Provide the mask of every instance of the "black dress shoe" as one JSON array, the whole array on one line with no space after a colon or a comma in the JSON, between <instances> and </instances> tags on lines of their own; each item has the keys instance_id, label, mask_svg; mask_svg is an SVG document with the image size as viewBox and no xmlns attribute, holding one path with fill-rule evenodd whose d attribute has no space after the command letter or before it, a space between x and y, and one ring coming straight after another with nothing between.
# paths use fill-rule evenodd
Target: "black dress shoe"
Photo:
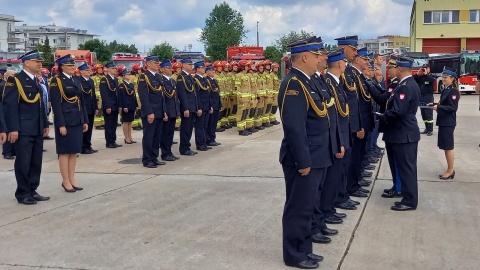
<instances>
[{"instance_id":1,"label":"black dress shoe","mask_svg":"<svg viewBox=\"0 0 480 270\"><path fill-rule=\"evenodd\" d=\"M37 201L45 201L50 200L50 197L44 196L38 195L40 194L34 194L36 195L32 195L32 198Z\"/></svg>"},{"instance_id":2,"label":"black dress shoe","mask_svg":"<svg viewBox=\"0 0 480 270\"><path fill-rule=\"evenodd\" d=\"M122 147L122 145L118 144L116 142L112 144L115 145L118 149L118 147Z\"/></svg>"},{"instance_id":3,"label":"black dress shoe","mask_svg":"<svg viewBox=\"0 0 480 270\"><path fill-rule=\"evenodd\" d=\"M206 144L209 146L218 146L218 144L214 142L210 142Z\"/></svg>"},{"instance_id":4,"label":"black dress shoe","mask_svg":"<svg viewBox=\"0 0 480 270\"><path fill-rule=\"evenodd\" d=\"M274 125L279 125L280 123L280 122L276 120L272 122L269 122Z\"/></svg>"},{"instance_id":5,"label":"black dress shoe","mask_svg":"<svg viewBox=\"0 0 480 270\"><path fill-rule=\"evenodd\" d=\"M174 157L170 156L165 156L167 157L162 157L162 160L167 161L175 161L176 159Z\"/></svg>"},{"instance_id":6,"label":"black dress shoe","mask_svg":"<svg viewBox=\"0 0 480 270\"><path fill-rule=\"evenodd\" d=\"M401 205L401 202L399 201L395 202L394 201L394 205Z\"/></svg>"},{"instance_id":7,"label":"black dress shoe","mask_svg":"<svg viewBox=\"0 0 480 270\"><path fill-rule=\"evenodd\" d=\"M339 203L341 204L337 204L333 207L346 210L356 210L357 208L356 206L346 203Z\"/></svg>"},{"instance_id":8,"label":"black dress shoe","mask_svg":"<svg viewBox=\"0 0 480 270\"><path fill-rule=\"evenodd\" d=\"M361 175L363 177L372 177L373 175L373 173L371 172L362 172Z\"/></svg>"},{"instance_id":9,"label":"black dress shoe","mask_svg":"<svg viewBox=\"0 0 480 270\"><path fill-rule=\"evenodd\" d=\"M55 139L49 136L47 136L42 138L45 140L53 140Z\"/></svg>"},{"instance_id":10,"label":"black dress shoe","mask_svg":"<svg viewBox=\"0 0 480 270\"><path fill-rule=\"evenodd\" d=\"M178 142L174 141L173 140L172 144L178 144Z\"/></svg>"},{"instance_id":11,"label":"black dress shoe","mask_svg":"<svg viewBox=\"0 0 480 270\"><path fill-rule=\"evenodd\" d=\"M199 153L197 152L192 150L192 151L194 154L195 155Z\"/></svg>"},{"instance_id":12,"label":"black dress shoe","mask_svg":"<svg viewBox=\"0 0 480 270\"><path fill-rule=\"evenodd\" d=\"M173 154L169 156L175 159L175 160L179 160L181 158L176 156L175 157Z\"/></svg>"},{"instance_id":13,"label":"black dress shoe","mask_svg":"<svg viewBox=\"0 0 480 270\"><path fill-rule=\"evenodd\" d=\"M363 180L359 180L358 183L361 187L362 186L366 187L370 186L371 183L366 181L367 180L361 179Z\"/></svg>"},{"instance_id":14,"label":"black dress shoe","mask_svg":"<svg viewBox=\"0 0 480 270\"><path fill-rule=\"evenodd\" d=\"M14 158L14 156L10 155L4 155L4 159L11 160L15 159Z\"/></svg>"},{"instance_id":15,"label":"black dress shoe","mask_svg":"<svg viewBox=\"0 0 480 270\"><path fill-rule=\"evenodd\" d=\"M347 202L352 205L356 205L354 206L359 205L360 205L360 202L354 200L348 199Z\"/></svg>"},{"instance_id":16,"label":"black dress shoe","mask_svg":"<svg viewBox=\"0 0 480 270\"><path fill-rule=\"evenodd\" d=\"M336 235L338 234L338 230L335 229L325 228L326 229L322 229L320 230L323 235L328 235L326 236L332 235Z\"/></svg>"},{"instance_id":17,"label":"black dress shoe","mask_svg":"<svg viewBox=\"0 0 480 270\"><path fill-rule=\"evenodd\" d=\"M65 192L69 193L73 193L77 191L73 188L71 189L67 189L62 182L61 186L64 188Z\"/></svg>"},{"instance_id":18,"label":"black dress shoe","mask_svg":"<svg viewBox=\"0 0 480 270\"><path fill-rule=\"evenodd\" d=\"M179 154L189 156L194 156L195 154L196 153L190 150L189 151L182 153Z\"/></svg>"},{"instance_id":19,"label":"black dress shoe","mask_svg":"<svg viewBox=\"0 0 480 270\"><path fill-rule=\"evenodd\" d=\"M343 220L339 218L333 217L335 216L331 216L329 217L328 217L324 219L325 223L330 224L339 224L343 223ZM326 235L328 235L327 233Z\"/></svg>"},{"instance_id":20,"label":"black dress shoe","mask_svg":"<svg viewBox=\"0 0 480 270\"><path fill-rule=\"evenodd\" d=\"M320 255L318 255L311 253L313 254L307 254L307 257L311 260L315 262L318 262L323 261L324 257Z\"/></svg>"},{"instance_id":21,"label":"black dress shoe","mask_svg":"<svg viewBox=\"0 0 480 270\"><path fill-rule=\"evenodd\" d=\"M381 196L385 198L389 198L402 197L401 193L397 192L394 190L388 190L388 191L383 193Z\"/></svg>"},{"instance_id":22,"label":"black dress shoe","mask_svg":"<svg viewBox=\"0 0 480 270\"><path fill-rule=\"evenodd\" d=\"M455 176L455 170L453 170L453 172L448 176L444 177L443 175L439 175L439 179L444 180L452 179L453 180Z\"/></svg>"},{"instance_id":23,"label":"black dress shoe","mask_svg":"<svg viewBox=\"0 0 480 270\"><path fill-rule=\"evenodd\" d=\"M331 238L328 237L321 234L322 233L318 233L316 234L311 236L312 240L312 242L317 243L323 244L327 244L331 242Z\"/></svg>"},{"instance_id":24,"label":"black dress shoe","mask_svg":"<svg viewBox=\"0 0 480 270\"><path fill-rule=\"evenodd\" d=\"M144 164L143 165L144 167L149 168L157 168L157 165L151 162L150 163Z\"/></svg>"},{"instance_id":25,"label":"black dress shoe","mask_svg":"<svg viewBox=\"0 0 480 270\"><path fill-rule=\"evenodd\" d=\"M114 144L109 144L105 146L108 148L116 148L118 147Z\"/></svg>"},{"instance_id":26,"label":"black dress shoe","mask_svg":"<svg viewBox=\"0 0 480 270\"><path fill-rule=\"evenodd\" d=\"M431 131L430 130L427 134L427 136L433 136L433 132Z\"/></svg>"},{"instance_id":27,"label":"black dress shoe","mask_svg":"<svg viewBox=\"0 0 480 270\"><path fill-rule=\"evenodd\" d=\"M93 152L93 153L97 153L99 151L91 148L89 150Z\"/></svg>"},{"instance_id":28,"label":"black dress shoe","mask_svg":"<svg viewBox=\"0 0 480 270\"><path fill-rule=\"evenodd\" d=\"M389 189L384 189L383 192L385 193L391 191L389 190L393 190L394 192L395 189L393 187Z\"/></svg>"},{"instance_id":29,"label":"black dress shoe","mask_svg":"<svg viewBox=\"0 0 480 270\"><path fill-rule=\"evenodd\" d=\"M31 197L26 197L22 199L17 199L18 203L20 204L29 205L33 205L37 203L37 201Z\"/></svg>"},{"instance_id":30,"label":"black dress shoe","mask_svg":"<svg viewBox=\"0 0 480 270\"><path fill-rule=\"evenodd\" d=\"M354 192L350 194L348 194L352 197L361 197L365 198L369 196L365 193L359 190L358 190Z\"/></svg>"},{"instance_id":31,"label":"black dress shoe","mask_svg":"<svg viewBox=\"0 0 480 270\"><path fill-rule=\"evenodd\" d=\"M166 165L166 163L161 161L155 160L157 161L152 162L156 165L160 165L158 166L165 165Z\"/></svg>"},{"instance_id":32,"label":"black dress shoe","mask_svg":"<svg viewBox=\"0 0 480 270\"><path fill-rule=\"evenodd\" d=\"M428 132L428 130L426 129L424 130L419 134L427 134Z\"/></svg>"},{"instance_id":33,"label":"black dress shoe","mask_svg":"<svg viewBox=\"0 0 480 270\"><path fill-rule=\"evenodd\" d=\"M247 136L250 134L248 133L244 130L243 131L239 131L239 135L242 136Z\"/></svg>"},{"instance_id":34,"label":"black dress shoe","mask_svg":"<svg viewBox=\"0 0 480 270\"><path fill-rule=\"evenodd\" d=\"M344 213L337 213L339 212L333 214L333 216L334 216L341 219L345 218L348 216Z\"/></svg>"},{"instance_id":35,"label":"black dress shoe","mask_svg":"<svg viewBox=\"0 0 480 270\"><path fill-rule=\"evenodd\" d=\"M211 148L213 147L209 146L204 147L208 150L213 149Z\"/></svg>"},{"instance_id":36,"label":"black dress shoe","mask_svg":"<svg viewBox=\"0 0 480 270\"><path fill-rule=\"evenodd\" d=\"M75 190L79 191L83 190L83 187L73 186L72 184L72 186Z\"/></svg>"},{"instance_id":37,"label":"black dress shoe","mask_svg":"<svg viewBox=\"0 0 480 270\"><path fill-rule=\"evenodd\" d=\"M217 127L216 132L224 132L225 130L225 128L218 128Z\"/></svg>"},{"instance_id":38,"label":"black dress shoe","mask_svg":"<svg viewBox=\"0 0 480 270\"><path fill-rule=\"evenodd\" d=\"M197 148L199 147L195 148L199 151L207 151L209 150L205 147Z\"/></svg>"},{"instance_id":39,"label":"black dress shoe","mask_svg":"<svg viewBox=\"0 0 480 270\"><path fill-rule=\"evenodd\" d=\"M93 154L94 152L92 150L88 149L81 151L81 154Z\"/></svg>"},{"instance_id":40,"label":"black dress shoe","mask_svg":"<svg viewBox=\"0 0 480 270\"><path fill-rule=\"evenodd\" d=\"M371 164L366 166L362 169L367 170L375 170L376 166L375 165L371 165Z\"/></svg>"},{"instance_id":41,"label":"black dress shoe","mask_svg":"<svg viewBox=\"0 0 480 270\"><path fill-rule=\"evenodd\" d=\"M301 261L303 262L293 264L285 263L287 266L294 267L302 269L315 269L319 267L319 265L318 263L313 261L309 259L310 260Z\"/></svg>"},{"instance_id":42,"label":"black dress shoe","mask_svg":"<svg viewBox=\"0 0 480 270\"><path fill-rule=\"evenodd\" d=\"M268 122L261 125L264 127L268 127L266 128L271 127L274 126L270 123Z\"/></svg>"},{"instance_id":43,"label":"black dress shoe","mask_svg":"<svg viewBox=\"0 0 480 270\"><path fill-rule=\"evenodd\" d=\"M360 191L367 194L371 192L370 191L366 189L362 188L359 188L359 192Z\"/></svg>"},{"instance_id":44,"label":"black dress shoe","mask_svg":"<svg viewBox=\"0 0 480 270\"><path fill-rule=\"evenodd\" d=\"M391 210L398 211L407 211L416 210L416 207L412 207L401 204L397 204L399 205L395 205L391 207Z\"/></svg>"}]
</instances>

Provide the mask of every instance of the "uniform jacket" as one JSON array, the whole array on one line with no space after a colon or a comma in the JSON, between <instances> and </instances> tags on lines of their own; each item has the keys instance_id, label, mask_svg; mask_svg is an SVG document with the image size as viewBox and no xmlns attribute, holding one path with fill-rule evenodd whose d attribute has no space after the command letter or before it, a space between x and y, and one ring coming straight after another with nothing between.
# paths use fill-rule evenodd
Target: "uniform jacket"
<instances>
[{"instance_id":1,"label":"uniform jacket","mask_svg":"<svg viewBox=\"0 0 480 270\"><path fill-rule=\"evenodd\" d=\"M338 104L336 101L336 105L340 104L342 112L347 112L348 103L346 94L342 86L342 82L340 79L339 84L331 74L327 73L325 79L327 84L330 88L333 86L332 92L336 99L338 98ZM338 125L339 139L339 146L344 146L345 149L350 149L351 133L350 131L349 116L343 117L338 112L337 116L338 122L337 120ZM339 109L337 106L337 112Z\"/></svg>"},{"instance_id":2,"label":"uniform jacket","mask_svg":"<svg viewBox=\"0 0 480 270\"><path fill-rule=\"evenodd\" d=\"M88 81L82 76L80 79L81 87L83 95L84 102L87 114L90 115L94 115L96 110L98 110L98 106L95 89L95 84L94 82L90 77Z\"/></svg>"},{"instance_id":3,"label":"uniform jacket","mask_svg":"<svg viewBox=\"0 0 480 270\"><path fill-rule=\"evenodd\" d=\"M434 87L434 83L436 79L433 75L429 74L420 75L415 74L413 77L417 83L420 89L421 97L430 96L432 101L433 101Z\"/></svg>"},{"instance_id":4,"label":"uniform jacket","mask_svg":"<svg viewBox=\"0 0 480 270\"><path fill-rule=\"evenodd\" d=\"M171 78L168 78L164 76L161 76L162 82L164 86L165 105L166 109L167 116L170 118L175 118L180 116L180 103L178 97L178 93L176 87L176 81Z\"/></svg>"},{"instance_id":5,"label":"uniform jacket","mask_svg":"<svg viewBox=\"0 0 480 270\"><path fill-rule=\"evenodd\" d=\"M138 90L141 106L141 114L142 118L146 118L150 114L154 114L154 118L163 118L166 110L165 107L163 88L161 76L157 73L153 74L148 69L145 73L140 75L138 81Z\"/></svg>"},{"instance_id":6,"label":"uniform jacket","mask_svg":"<svg viewBox=\"0 0 480 270\"><path fill-rule=\"evenodd\" d=\"M103 110L110 109L113 111L118 111L119 104L118 103L117 89L119 84L117 78L112 79L112 77L108 74L107 74L100 79L100 90L102 101L102 108Z\"/></svg>"},{"instance_id":7,"label":"uniform jacket","mask_svg":"<svg viewBox=\"0 0 480 270\"><path fill-rule=\"evenodd\" d=\"M328 116L321 117L317 115L313 108L314 105L321 109L323 108L323 100L320 89L318 89L313 81L296 68L292 68L290 72L284 79L281 84L279 92L279 108L281 116L284 134L281 145L279 161L284 166L289 166L301 169L309 167L316 168L325 168L331 166L333 162L333 157L331 149L329 125ZM307 101L307 97L311 97L313 104ZM306 93L303 91L301 84L305 85Z\"/></svg>"},{"instance_id":8,"label":"uniform jacket","mask_svg":"<svg viewBox=\"0 0 480 270\"><path fill-rule=\"evenodd\" d=\"M370 100L362 94L362 87L368 94L368 88L366 84L366 79L363 74L359 72L356 68L351 68L354 75L355 81L357 85L358 99L358 108L360 116L360 127L364 129L365 132L372 132L374 127L373 123L372 104Z\"/></svg>"},{"instance_id":9,"label":"uniform jacket","mask_svg":"<svg viewBox=\"0 0 480 270\"><path fill-rule=\"evenodd\" d=\"M5 116L3 110L3 106L0 106L0 133L2 133L6 132L7 128L6 130ZM3 94L3 90L5 86L6 82L6 81L2 79L0 79L0 90L1 90Z\"/></svg>"},{"instance_id":10,"label":"uniform jacket","mask_svg":"<svg viewBox=\"0 0 480 270\"><path fill-rule=\"evenodd\" d=\"M361 130L361 124L359 108L359 92L358 94L359 88L357 84L355 90L349 90L347 86L352 86L355 84L354 75L352 69L352 67L348 65L344 73L344 77L341 79L345 94L346 94L348 103L350 108L350 129L352 133L357 132Z\"/></svg>"},{"instance_id":11,"label":"uniform jacket","mask_svg":"<svg viewBox=\"0 0 480 270\"><path fill-rule=\"evenodd\" d=\"M337 117L338 117L336 108L334 104L334 97L333 93L331 89L326 82L322 74L318 75L317 73L312 76L312 80L316 85L320 92L326 104L333 102L332 106L328 107L329 122L330 130L329 128L330 134L330 139L332 150L332 154L340 153L340 141L338 127L338 121Z\"/></svg>"},{"instance_id":12,"label":"uniform jacket","mask_svg":"<svg viewBox=\"0 0 480 270\"><path fill-rule=\"evenodd\" d=\"M195 83L193 77L189 74L184 71L182 71L177 77L176 83L178 95L180 103L180 109L182 113L187 110L188 110L192 113L197 111L199 107L198 105L197 96L195 89Z\"/></svg>"},{"instance_id":13,"label":"uniform jacket","mask_svg":"<svg viewBox=\"0 0 480 270\"><path fill-rule=\"evenodd\" d=\"M134 84L130 82L130 83L123 81L124 82L120 83L118 89L119 105L122 109L126 108L130 111L134 112L138 106L134 86Z\"/></svg>"},{"instance_id":14,"label":"uniform jacket","mask_svg":"<svg viewBox=\"0 0 480 270\"><path fill-rule=\"evenodd\" d=\"M43 130L49 126L45 110L46 104L43 103L43 92L36 80L32 80L23 70L15 75L8 78L3 90L3 111L5 115L5 120L7 132L18 131L19 135L36 136L43 134ZM33 100L38 93L40 96L39 100L34 103L28 103L19 95L19 88L14 77L18 79L23 89L27 99Z\"/></svg>"},{"instance_id":15,"label":"uniform jacket","mask_svg":"<svg viewBox=\"0 0 480 270\"><path fill-rule=\"evenodd\" d=\"M221 110L222 106L222 104L220 96L220 91L224 91L220 89L218 82L215 78L212 78L207 76L207 80L210 90L210 96L211 106L213 109L214 110Z\"/></svg>"},{"instance_id":16,"label":"uniform jacket","mask_svg":"<svg viewBox=\"0 0 480 270\"><path fill-rule=\"evenodd\" d=\"M368 90L374 101L378 104L380 113L385 113L387 102L389 99L391 95L393 95L394 91L398 85L399 80L396 78L394 78L389 80L388 88L389 89L385 90L382 88L377 84L376 84L372 81L367 81L367 84ZM379 125L379 132L384 132L384 131L386 127L386 123L380 120Z\"/></svg>"},{"instance_id":17,"label":"uniform jacket","mask_svg":"<svg viewBox=\"0 0 480 270\"><path fill-rule=\"evenodd\" d=\"M456 112L458 109L458 104L460 97L460 93L457 88L455 88L452 84L444 89L440 97L439 105L438 103L437 108L437 113L436 126L456 126Z\"/></svg>"},{"instance_id":18,"label":"uniform jacket","mask_svg":"<svg viewBox=\"0 0 480 270\"><path fill-rule=\"evenodd\" d=\"M201 76L197 74L194 77L195 85L195 89L197 97L198 104L198 108L205 112L209 111L211 106L210 93L210 89L206 76Z\"/></svg>"},{"instance_id":19,"label":"uniform jacket","mask_svg":"<svg viewBox=\"0 0 480 270\"><path fill-rule=\"evenodd\" d=\"M403 143L416 142L420 140L420 133L416 117L416 113L418 108L420 97L420 93L419 88L413 77L410 76L399 83L399 85L394 92L394 94L389 98L385 113L379 118L386 123L386 128L384 132L383 139L385 142L394 143Z\"/></svg>"},{"instance_id":20,"label":"uniform jacket","mask_svg":"<svg viewBox=\"0 0 480 270\"><path fill-rule=\"evenodd\" d=\"M79 78L74 78L75 82L70 79L63 73L53 79L50 84L50 100L54 115L54 123L56 128L60 127L82 125L80 124L88 123L88 117L83 97L83 93L80 85ZM56 78L58 77L65 95L68 98L78 97L78 101L73 103L67 102L62 96L59 85Z\"/></svg>"}]
</instances>

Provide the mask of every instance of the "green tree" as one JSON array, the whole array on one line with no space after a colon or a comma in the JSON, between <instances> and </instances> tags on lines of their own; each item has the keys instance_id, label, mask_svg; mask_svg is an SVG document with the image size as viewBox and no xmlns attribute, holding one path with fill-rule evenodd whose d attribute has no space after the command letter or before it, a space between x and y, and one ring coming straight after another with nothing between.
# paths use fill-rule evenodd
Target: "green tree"
<instances>
[{"instance_id":1,"label":"green tree","mask_svg":"<svg viewBox=\"0 0 480 270\"><path fill-rule=\"evenodd\" d=\"M333 44L325 44L325 49L328 51L333 51L338 49L338 46L335 44L331 45Z\"/></svg>"},{"instance_id":2,"label":"green tree","mask_svg":"<svg viewBox=\"0 0 480 270\"><path fill-rule=\"evenodd\" d=\"M54 54L52 49L49 43L49 41L48 36L45 40L45 44L38 44L36 45L36 49L41 53L43 60L44 58L44 63L48 66L53 65L54 63Z\"/></svg>"},{"instance_id":3,"label":"green tree","mask_svg":"<svg viewBox=\"0 0 480 270\"><path fill-rule=\"evenodd\" d=\"M93 52L96 52L98 61L103 63L104 64L109 61L111 60L112 54L108 46L104 40L100 41L99 39L95 39L87 41L83 44L79 45L79 50L89 50Z\"/></svg>"},{"instance_id":4,"label":"green tree","mask_svg":"<svg viewBox=\"0 0 480 270\"><path fill-rule=\"evenodd\" d=\"M136 48L134 44L130 45L119 43L115 40L108 44L108 47L111 53L119 52L130 53L134 54L138 53L138 49Z\"/></svg>"},{"instance_id":5,"label":"green tree","mask_svg":"<svg viewBox=\"0 0 480 270\"><path fill-rule=\"evenodd\" d=\"M275 45L279 51L283 53L288 51L288 47L287 46L295 41L302 39L305 39L313 36L314 34L310 32L306 32L305 30L301 30L300 33L299 33L295 31L290 31L290 33L280 36L280 38L275 40Z\"/></svg>"},{"instance_id":6,"label":"green tree","mask_svg":"<svg viewBox=\"0 0 480 270\"><path fill-rule=\"evenodd\" d=\"M267 46L264 51L264 56L265 54L266 59L268 59L272 62L275 62L280 63L281 59L283 55L275 46Z\"/></svg>"},{"instance_id":7,"label":"green tree","mask_svg":"<svg viewBox=\"0 0 480 270\"><path fill-rule=\"evenodd\" d=\"M200 34L199 41L203 43L205 48L206 54L212 59L218 60L219 59L225 59L226 55L227 47L232 46L239 46L248 32L245 28L242 14L232 8L225 2L220 4L216 4L209 16L205 21L205 26Z\"/></svg>"},{"instance_id":8,"label":"green tree","mask_svg":"<svg viewBox=\"0 0 480 270\"><path fill-rule=\"evenodd\" d=\"M174 47L168 43L167 42L163 42L163 43L155 45L152 49L150 53L152 55L157 55L160 59L161 62L164 59L171 59L173 55L174 51Z\"/></svg>"}]
</instances>

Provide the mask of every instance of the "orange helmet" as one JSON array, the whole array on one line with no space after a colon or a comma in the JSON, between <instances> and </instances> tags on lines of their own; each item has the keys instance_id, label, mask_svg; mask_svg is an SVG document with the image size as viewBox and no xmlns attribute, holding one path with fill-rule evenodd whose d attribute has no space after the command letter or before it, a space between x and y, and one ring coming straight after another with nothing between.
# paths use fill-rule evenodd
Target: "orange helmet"
<instances>
[{"instance_id":1,"label":"orange helmet","mask_svg":"<svg viewBox=\"0 0 480 270\"><path fill-rule=\"evenodd\" d=\"M77 68L79 67L75 68L74 75L79 76L80 74L80 70Z\"/></svg>"},{"instance_id":2,"label":"orange helmet","mask_svg":"<svg viewBox=\"0 0 480 270\"><path fill-rule=\"evenodd\" d=\"M222 67L223 65L221 61L217 60L218 61L215 61L213 65L214 65L215 68Z\"/></svg>"},{"instance_id":3,"label":"orange helmet","mask_svg":"<svg viewBox=\"0 0 480 270\"><path fill-rule=\"evenodd\" d=\"M258 70L260 66L264 66L265 65L264 62L261 61L257 63L255 67L256 69L257 70Z\"/></svg>"},{"instance_id":4,"label":"orange helmet","mask_svg":"<svg viewBox=\"0 0 480 270\"><path fill-rule=\"evenodd\" d=\"M249 65L249 61L245 60L240 60L238 64L240 67L244 67L248 65Z\"/></svg>"},{"instance_id":5,"label":"orange helmet","mask_svg":"<svg viewBox=\"0 0 480 270\"><path fill-rule=\"evenodd\" d=\"M180 62L175 62L172 66L175 71L177 68L182 68L182 63Z\"/></svg>"},{"instance_id":6,"label":"orange helmet","mask_svg":"<svg viewBox=\"0 0 480 270\"><path fill-rule=\"evenodd\" d=\"M58 73L58 66L53 66L51 70L52 73Z\"/></svg>"},{"instance_id":7,"label":"orange helmet","mask_svg":"<svg viewBox=\"0 0 480 270\"><path fill-rule=\"evenodd\" d=\"M221 61L222 68L223 67L229 66L229 65L228 61Z\"/></svg>"},{"instance_id":8,"label":"orange helmet","mask_svg":"<svg viewBox=\"0 0 480 270\"><path fill-rule=\"evenodd\" d=\"M94 66L94 70L97 71L99 68L103 68L103 65L101 64L97 64Z\"/></svg>"},{"instance_id":9,"label":"orange helmet","mask_svg":"<svg viewBox=\"0 0 480 270\"><path fill-rule=\"evenodd\" d=\"M266 65L270 65L273 63L268 59L263 62L263 63L266 67Z\"/></svg>"},{"instance_id":10,"label":"orange helmet","mask_svg":"<svg viewBox=\"0 0 480 270\"><path fill-rule=\"evenodd\" d=\"M236 66L238 66L240 64L235 61L233 59L230 63L230 65L231 67Z\"/></svg>"},{"instance_id":11,"label":"orange helmet","mask_svg":"<svg viewBox=\"0 0 480 270\"><path fill-rule=\"evenodd\" d=\"M122 65L118 67L117 70L118 74L120 74L127 69L126 68L126 67Z\"/></svg>"},{"instance_id":12,"label":"orange helmet","mask_svg":"<svg viewBox=\"0 0 480 270\"><path fill-rule=\"evenodd\" d=\"M41 68L41 73L42 75L46 75L46 76L50 73L48 69L46 68Z\"/></svg>"},{"instance_id":13,"label":"orange helmet","mask_svg":"<svg viewBox=\"0 0 480 270\"><path fill-rule=\"evenodd\" d=\"M205 62L205 68L210 66L213 65L209 62Z\"/></svg>"},{"instance_id":14,"label":"orange helmet","mask_svg":"<svg viewBox=\"0 0 480 270\"><path fill-rule=\"evenodd\" d=\"M137 71L141 69L141 68L140 64L136 63L137 64L133 64L131 70L136 73Z\"/></svg>"},{"instance_id":15,"label":"orange helmet","mask_svg":"<svg viewBox=\"0 0 480 270\"><path fill-rule=\"evenodd\" d=\"M279 64L275 62L271 65L272 69L275 68L279 68Z\"/></svg>"}]
</instances>

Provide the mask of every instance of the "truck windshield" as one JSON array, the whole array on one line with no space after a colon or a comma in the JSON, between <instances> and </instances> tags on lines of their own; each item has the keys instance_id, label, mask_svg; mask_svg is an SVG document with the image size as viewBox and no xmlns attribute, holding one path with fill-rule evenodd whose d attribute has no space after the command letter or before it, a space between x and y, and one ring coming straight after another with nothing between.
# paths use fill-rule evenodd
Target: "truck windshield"
<instances>
[{"instance_id":1,"label":"truck windshield","mask_svg":"<svg viewBox=\"0 0 480 270\"><path fill-rule=\"evenodd\" d=\"M133 65L136 64L140 64L141 67L142 65L142 61L140 60L113 60L114 64L118 67L121 66L125 66L127 70L129 70L130 71Z\"/></svg>"},{"instance_id":2,"label":"truck windshield","mask_svg":"<svg viewBox=\"0 0 480 270\"><path fill-rule=\"evenodd\" d=\"M9 63L7 62L0 62L0 69L13 70L17 73L23 70L23 64L20 62Z\"/></svg>"},{"instance_id":3,"label":"truck windshield","mask_svg":"<svg viewBox=\"0 0 480 270\"><path fill-rule=\"evenodd\" d=\"M480 70L480 54L466 54L461 56L461 63L460 67L461 75L475 75L479 74Z\"/></svg>"},{"instance_id":4,"label":"truck windshield","mask_svg":"<svg viewBox=\"0 0 480 270\"><path fill-rule=\"evenodd\" d=\"M422 67L424 64L428 64L428 59L426 58L412 58L414 59L413 64L413 69L417 69Z\"/></svg>"}]
</instances>

